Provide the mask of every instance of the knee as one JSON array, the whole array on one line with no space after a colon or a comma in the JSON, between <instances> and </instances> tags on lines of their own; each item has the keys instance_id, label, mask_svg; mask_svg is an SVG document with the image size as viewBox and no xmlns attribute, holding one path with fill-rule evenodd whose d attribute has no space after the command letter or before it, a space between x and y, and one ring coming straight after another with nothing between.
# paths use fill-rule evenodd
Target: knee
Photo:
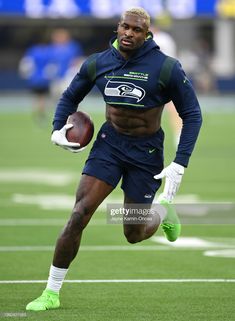
<instances>
[{"instance_id":1,"label":"knee","mask_svg":"<svg viewBox=\"0 0 235 321\"><path fill-rule=\"evenodd\" d=\"M124 234L126 238L129 243L133 244L143 241L144 239L143 233L139 232L141 231L131 230L126 230L128 231L124 231Z\"/></svg>"}]
</instances>

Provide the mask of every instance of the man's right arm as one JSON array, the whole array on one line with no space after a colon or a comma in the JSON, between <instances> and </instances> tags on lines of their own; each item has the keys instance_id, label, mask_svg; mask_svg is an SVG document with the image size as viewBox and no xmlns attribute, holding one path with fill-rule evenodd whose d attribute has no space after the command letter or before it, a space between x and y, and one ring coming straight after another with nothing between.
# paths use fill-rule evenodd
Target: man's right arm
<instances>
[{"instance_id":1,"label":"man's right arm","mask_svg":"<svg viewBox=\"0 0 235 321\"><path fill-rule=\"evenodd\" d=\"M90 78L89 71L90 57L82 64L80 71L76 75L71 82L69 86L63 93L57 105L54 117L53 124L53 131L58 130L62 128L66 123L68 116L75 112L78 107L78 105L89 92L94 85L94 79Z\"/></svg>"}]
</instances>

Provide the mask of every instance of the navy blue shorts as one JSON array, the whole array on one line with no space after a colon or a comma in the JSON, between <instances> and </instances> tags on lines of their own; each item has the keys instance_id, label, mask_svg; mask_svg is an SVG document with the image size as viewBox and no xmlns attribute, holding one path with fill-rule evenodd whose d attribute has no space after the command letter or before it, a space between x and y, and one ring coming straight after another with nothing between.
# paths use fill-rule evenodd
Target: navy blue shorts
<instances>
[{"instance_id":1,"label":"navy blue shorts","mask_svg":"<svg viewBox=\"0 0 235 321\"><path fill-rule=\"evenodd\" d=\"M118 133L110 123L104 123L99 132L83 169L83 173L97 178L115 187L122 178L121 187L125 193L125 195L136 203L152 203L154 197L161 184L161 180L156 180L152 177L162 171L163 167L163 150L164 132L160 128L155 134L145 137L134 137Z\"/></svg>"}]
</instances>

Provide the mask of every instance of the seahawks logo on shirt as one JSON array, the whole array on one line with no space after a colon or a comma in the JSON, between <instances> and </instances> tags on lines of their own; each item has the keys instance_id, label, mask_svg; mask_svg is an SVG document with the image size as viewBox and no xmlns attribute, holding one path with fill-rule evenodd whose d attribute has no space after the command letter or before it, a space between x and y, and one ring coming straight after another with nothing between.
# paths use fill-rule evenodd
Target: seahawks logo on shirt
<instances>
[{"instance_id":1,"label":"seahawks logo on shirt","mask_svg":"<svg viewBox=\"0 0 235 321\"><path fill-rule=\"evenodd\" d=\"M106 96L119 97L126 97L136 99L138 103L139 102L143 99L146 93L144 89L132 83L128 82L108 81L106 85L105 90L104 92Z\"/></svg>"}]
</instances>

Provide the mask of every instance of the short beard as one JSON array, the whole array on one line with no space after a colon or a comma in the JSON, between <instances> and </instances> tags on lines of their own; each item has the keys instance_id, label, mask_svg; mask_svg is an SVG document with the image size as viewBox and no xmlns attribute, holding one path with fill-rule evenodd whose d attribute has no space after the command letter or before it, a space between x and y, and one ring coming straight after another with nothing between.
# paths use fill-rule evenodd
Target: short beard
<instances>
[{"instance_id":1,"label":"short beard","mask_svg":"<svg viewBox=\"0 0 235 321\"><path fill-rule=\"evenodd\" d=\"M121 45L119 45L119 50L125 52L135 51L135 49L126 48Z\"/></svg>"}]
</instances>

